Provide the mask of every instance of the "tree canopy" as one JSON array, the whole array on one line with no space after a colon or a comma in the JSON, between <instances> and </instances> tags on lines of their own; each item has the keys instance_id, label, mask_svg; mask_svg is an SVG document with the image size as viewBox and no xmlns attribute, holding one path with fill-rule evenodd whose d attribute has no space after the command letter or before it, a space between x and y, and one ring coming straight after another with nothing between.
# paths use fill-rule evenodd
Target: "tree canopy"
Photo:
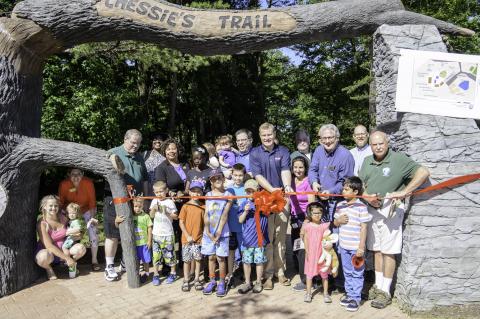
<instances>
[{"instance_id":1,"label":"tree canopy","mask_svg":"<svg viewBox=\"0 0 480 319\"><path fill-rule=\"evenodd\" d=\"M211 141L220 134L233 133L238 129L245 127L255 132L260 122L269 121L278 126L282 142L293 148L293 137L297 128L305 128L314 136L316 130L322 123L334 123L341 129L343 143L352 147L351 132L355 124L374 125L368 114L371 53L371 40L368 36L344 40L298 45L294 47L301 60L300 65L294 65L279 49L242 55L202 57L185 54L153 44L134 42L121 42L81 45L49 59L44 72L44 103L42 121L42 137L79 142L106 149L120 143L125 130L136 127L147 136L155 132L167 132L176 137L189 149L193 144ZM474 0L425 1L404 1L404 5L410 10L429 15L480 32L479 4ZM478 34L470 38L444 36L450 52L480 53L480 42ZM259 7L259 1L230 0L225 2L218 1L182 2L178 4L202 8L230 8L243 9ZM266 6L292 5L292 1L267 1ZM0 7L3 11L11 10L13 3L1 0ZM147 137L145 147L150 144Z\"/></svg>"}]
</instances>

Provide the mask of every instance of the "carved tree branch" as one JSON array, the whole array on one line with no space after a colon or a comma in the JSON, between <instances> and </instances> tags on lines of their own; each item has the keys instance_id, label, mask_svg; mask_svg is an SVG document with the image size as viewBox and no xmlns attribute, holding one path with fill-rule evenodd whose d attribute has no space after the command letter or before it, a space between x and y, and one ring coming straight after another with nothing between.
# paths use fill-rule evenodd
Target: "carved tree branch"
<instances>
[{"instance_id":1,"label":"carved tree branch","mask_svg":"<svg viewBox=\"0 0 480 319\"><path fill-rule=\"evenodd\" d=\"M441 32L465 35L473 35L472 31L432 18L405 10L400 0L360 0L324 2L311 5L263 10L242 11L224 10L199 10L175 5L159 0L27 0L18 4L13 11L13 17L31 20L51 33L53 37L67 47L86 42L121 40L138 40L158 43L163 46L178 49L184 52L206 55L243 53L280 47L297 43L353 37L364 34L372 34L381 24L434 24Z\"/></svg>"}]
</instances>

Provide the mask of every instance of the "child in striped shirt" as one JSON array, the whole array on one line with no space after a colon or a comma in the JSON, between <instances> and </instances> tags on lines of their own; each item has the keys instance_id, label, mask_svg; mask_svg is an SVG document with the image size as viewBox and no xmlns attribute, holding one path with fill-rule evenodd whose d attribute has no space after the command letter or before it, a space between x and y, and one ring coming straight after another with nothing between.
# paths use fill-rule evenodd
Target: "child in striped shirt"
<instances>
[{"instance_id":1,"label":"child in striped shirt","mask_svg":"<svg viewBox=\"0 0 480 319\"><path fill-rule=\"evenodd\" d=\"M335 226L339 227L339 247L338 251L341 256L342 266L345 279L345 287L346 295L340 301L340 305L345 306L347 311L357 311L359 307L361 299L361 293L363 286L363 276L365 265L357 269L353 267L352 260L353 256L364 257L367 232L367 223L373 218L368 212L367 206L357 198L347 196L357 195L361 195L363 190L362 182L360 178L354 176L345 179L342 192L346 199L338 204L334 216L334 222Z\"/></svg>"}]
</instances>

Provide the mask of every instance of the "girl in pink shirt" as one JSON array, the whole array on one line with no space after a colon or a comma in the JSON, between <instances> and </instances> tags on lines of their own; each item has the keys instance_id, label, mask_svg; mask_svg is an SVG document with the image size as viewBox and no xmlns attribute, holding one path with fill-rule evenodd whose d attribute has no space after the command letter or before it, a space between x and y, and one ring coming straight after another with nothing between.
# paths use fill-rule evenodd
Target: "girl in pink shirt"
<instances>
[{"instance_id":1,"label":"girl in pink shirt","mask_svg":"<svg viewBox=\"0 0 480 319\"><path fill-rule=\"evenodd\" d=\"M331 303L332 301L328 293L328 272L322 272L323 264L318 263L322 253L322 240L325 232L329 227L330 223L321 223L323 215L327 215L328 211L321 202L312 202L307 206L307 211L310 222L302 225L301 235L305 248L305 265L304 270L306 278L306 294L304 300L306 302L311 302L312 298L312 280L315 276L319 275L322 279L324 298L324 303Z\"/></svg>"}]
</instances>

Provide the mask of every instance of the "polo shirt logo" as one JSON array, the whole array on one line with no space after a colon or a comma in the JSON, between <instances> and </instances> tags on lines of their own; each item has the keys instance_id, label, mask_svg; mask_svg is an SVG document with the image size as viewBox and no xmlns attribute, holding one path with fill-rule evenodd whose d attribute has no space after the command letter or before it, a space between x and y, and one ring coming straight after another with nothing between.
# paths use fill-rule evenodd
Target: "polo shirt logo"
<instances>
[{"instance_id":1,"label":"polo shirt logo","mask_svg":"<svg viewBox=\"0 0 480 319\"><path fill-rule=\"evenodd\" d=\"M388 167L386 167L382 169L383 176L385 177L389 177L391 172L391 169Z\"/></svg>"}]
</instances>

